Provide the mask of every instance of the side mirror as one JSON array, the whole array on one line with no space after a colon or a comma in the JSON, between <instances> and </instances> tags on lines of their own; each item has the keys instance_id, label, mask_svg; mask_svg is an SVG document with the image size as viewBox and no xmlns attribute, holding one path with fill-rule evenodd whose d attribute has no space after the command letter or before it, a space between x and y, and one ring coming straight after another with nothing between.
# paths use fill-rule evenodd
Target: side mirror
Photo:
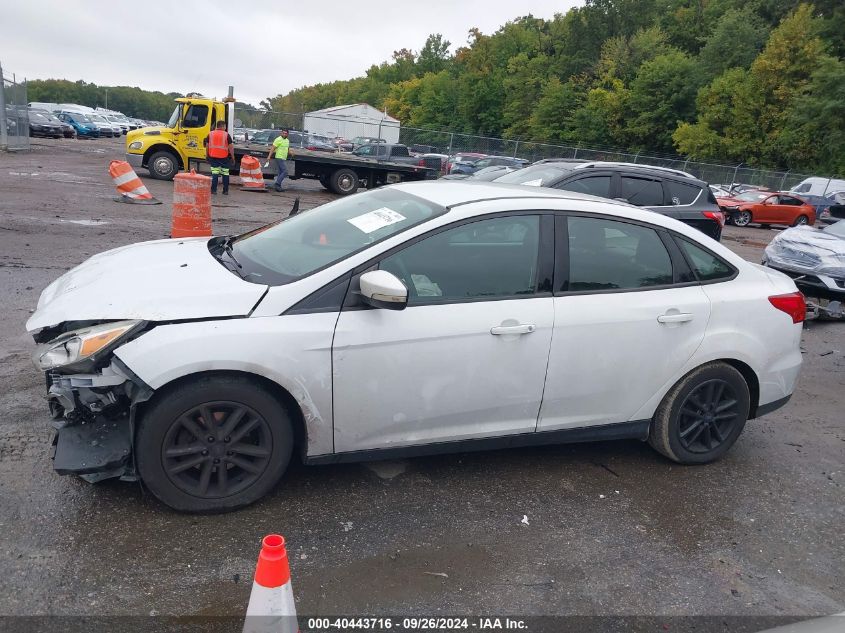
<instances>
[{"instance_id":1,"label":"side mirror","mask_svg":"<svg viewBox=\"0 0 845 633\"><path fill-rule=\"evenodd\" d=\"M402 310L407 306L408 290L401 280L391 273L383 270L375 270L362 274L359 281L362 300L368 305L373 307L394 310Z\"/></svg>"}]
</instances>

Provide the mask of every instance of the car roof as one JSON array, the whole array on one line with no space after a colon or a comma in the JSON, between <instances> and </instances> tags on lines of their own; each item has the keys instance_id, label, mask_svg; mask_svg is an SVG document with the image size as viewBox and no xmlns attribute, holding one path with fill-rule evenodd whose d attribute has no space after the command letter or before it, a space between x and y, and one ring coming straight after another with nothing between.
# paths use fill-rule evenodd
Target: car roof
<instances>
[{"instance_id":1,"label":"car roof","mask_svg":"<svg viewBox=\"0 0 845 633\"><path fill-rule=\"evenodd\" d=\"M521 199L549 199L599 201L605 203L627 208L638 208L620 201L612 201L587 194L527 185L515 185L500 183L459 180L435 180L400 183L392 187L427 200L442 207L451 207L486 200Z\"/></svg>"}]
</instances>

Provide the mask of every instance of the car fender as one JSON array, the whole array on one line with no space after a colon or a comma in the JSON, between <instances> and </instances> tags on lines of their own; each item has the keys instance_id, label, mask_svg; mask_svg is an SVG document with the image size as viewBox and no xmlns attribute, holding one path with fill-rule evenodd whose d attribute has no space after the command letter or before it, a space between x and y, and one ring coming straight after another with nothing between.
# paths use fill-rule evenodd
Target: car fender
<instances>
[{"instance_id":1,"label":"car fender","mask_svg":"<svg viewBox=\"0 0 845 633\"><path fill-rule=\"evenodd\" d=\"M741 331L708 331L699 347L679 372L677 376L664 384L634 415L631 420L651 419L667 392L678 382L680 378L696 368L709 362L720 360L738 361L750 367L759 381L761 380L760 363L759 359L766 357L766 349L762 341L757 339Z\"/></svg>"},{"instance_id":2,"label":"car fender","mask_svg":"<svg viewBox=\"0 0 845 633\"><path fill-rule=\"evenodd\" d=\"M158 326L118 348L114 353L123 363L156 392L176 380L210 371L234 371L263 377L275 383L290 394L300 408L305 424L308 456L331 453L333 449L331 346L338 313L318 313L314 314L185 322Z\"/></svg>"}]
</instances>

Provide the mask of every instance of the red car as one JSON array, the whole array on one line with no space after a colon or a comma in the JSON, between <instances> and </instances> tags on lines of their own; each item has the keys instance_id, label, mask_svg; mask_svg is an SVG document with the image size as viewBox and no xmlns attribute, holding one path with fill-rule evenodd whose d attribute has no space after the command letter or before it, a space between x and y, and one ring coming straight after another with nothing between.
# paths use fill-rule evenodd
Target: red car
<instances>
[{"instance_id":1,"label":"red car","mask_svg":"<svg viewBox=\"0 0 845 633\"><path fill-rule=\"evenodd\" d=\"M815 207L799 197L788 193L776 193L761 191L748 191L732 198L722 198L718 200L720 206L731 218L733 224L737 226L746 226L751 223L795 226L807 224L814 225L816 218Z\"/></svg>"}]
</instances>

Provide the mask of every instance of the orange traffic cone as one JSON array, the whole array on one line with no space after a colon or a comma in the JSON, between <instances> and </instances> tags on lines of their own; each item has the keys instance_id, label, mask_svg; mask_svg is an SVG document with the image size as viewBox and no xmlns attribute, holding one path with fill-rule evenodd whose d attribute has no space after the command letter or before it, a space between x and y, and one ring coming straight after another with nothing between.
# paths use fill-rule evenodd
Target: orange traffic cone
<instances>
[{"instance_id":1,"label":"orange traffic cone","mask_svg":"<svg viewBox=\"0 0 845 633\"><path fill-rule=\"evenodd\" d=\"M258 560L243 632L248 633L298 633L298 628L288 560L283 536L273 534L263 537L262 547Z\"/></svg>"},{"instance_id":2,"label":"orange traffic cone","mask_svg":"<svg viewBox=\"0 0 845 633\"><path fill-rule=\"evenodd\" d=\"M242 158L239 170L240 177L243 190L248 191L266 191L266 187L261 169L261 165L258 159L250 155L246 155Z\"/></svg>"},{"instance_id":3,"label":"orange traffic cone","mask_svg":"<svg viewBox=\"0 0 845 633\"><path fill-rule=\"evenodd\" d=\"M179 173L174 178L174 195L171 238L197 237L206 237L212 235L212 224L210 190L211 179L207 176L199 175L192 169L190 173Z\"/></svg>"},{"instance_id":4,"label":"orange traffic cone","mask_svg":"<svg viewBox=\"0 0 845 633\"><path fill-rule=\"evenodd\" d=\"M109 172L117 189L119 196L115 201L139 204L161 204L161 202L153 197L128 162L114 160L109 163Z\"/></svg>"}]
</instances>

